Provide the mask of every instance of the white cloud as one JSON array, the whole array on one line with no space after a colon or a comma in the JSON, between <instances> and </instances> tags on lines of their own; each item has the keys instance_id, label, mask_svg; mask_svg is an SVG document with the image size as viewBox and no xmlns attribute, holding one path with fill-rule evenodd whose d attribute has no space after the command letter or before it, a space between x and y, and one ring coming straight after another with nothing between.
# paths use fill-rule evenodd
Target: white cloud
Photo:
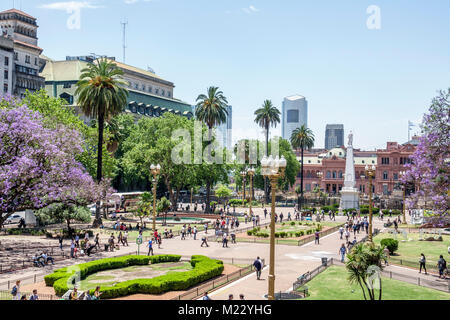
<instances>
[{"instance_id":1,"label":"white cloud","mask_svg":"<svg viewBox=\"0 0 450 320\"><path fill-rule=\"evenodd\" d=\"M246 14L250 14L255 13L261 11L252 5L248 6L250 7L242 8L242 11L246 13Z\"/></svg>"},{"instance_id":2,"label":"white cloud","mask_svg":"<svg viewBox=\"0 0 450 320\"><path fill-rule=\"evenodd\" d=\"M70 1L66 2L58 2L40 5L39 8L47 9L60 10L71 11L84 8L91 9L101 8L103 6L94 5L92 2L88 1Z\"/></svg>"}]
</instances>

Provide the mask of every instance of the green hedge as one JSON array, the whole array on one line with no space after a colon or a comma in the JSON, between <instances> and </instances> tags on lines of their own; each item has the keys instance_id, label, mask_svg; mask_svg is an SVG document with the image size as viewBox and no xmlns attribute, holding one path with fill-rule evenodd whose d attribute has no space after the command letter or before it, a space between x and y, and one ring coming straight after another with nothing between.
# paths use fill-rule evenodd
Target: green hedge
<instances>
[{"instance_id":1,"label":"green hedge","mask_svg":"<svg viewBox=\"0 0 450 320\"><path fill-rule=\"evenodd\" d=\"M380 243L382 247L387 247L391 255L392 254L398 249L398 240L397 240L390 238L384 238L386 239L382 239Z\"/></svg>"},{"instance_id":2,"label":"green hedge","mask_svg":"<svg viewBox=\"0 0 450 320\"><path fill-rule=\"evenodd\" d=\"M138 293L147 294L160 294L169 291L185 290L197 284L222 274L224 268L222 260L214 260L204 256L191 256L191 264L193 269L189 271L172 273L160 276L150 279L137 279L121 282L113 286L101 286L102 298L109 299ZM88 274L103 270L110 269L121 268L133 265L144 265L149 263L176 262L180 260L181 256L177 255L161 255L152 257L140 256L132 256L117 258L111 258L95 261L99 265L84 266L93 263L91 262L80 265L81 273L81 279L84 279ZM53 286L57 295L62 296L68 289L67 283L74 278L74 273L68 273L66 268L56 270L54 274L47 276L45 279L47 285L53 282ZM110 261L116 259L125 259L126 263L122 260L114 261ZM93 294L94 289L89 292Z\"/></svg>"}]
</instances>

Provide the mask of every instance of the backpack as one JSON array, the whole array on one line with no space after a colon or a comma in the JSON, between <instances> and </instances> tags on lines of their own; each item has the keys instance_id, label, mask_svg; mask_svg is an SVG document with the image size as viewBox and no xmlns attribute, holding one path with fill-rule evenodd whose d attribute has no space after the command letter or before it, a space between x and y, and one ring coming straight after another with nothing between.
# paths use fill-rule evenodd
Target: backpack
<instances>
[{"instance_id":1,"label":"backpack","mask_svg":"<svg viewBox=\"0 0 450 320\"><path fill-rule=\"evenodd\" d=\"M17 286L14 286L11 292L11 295L16 296L17 294Z\"/></svg>"}]
</instances>

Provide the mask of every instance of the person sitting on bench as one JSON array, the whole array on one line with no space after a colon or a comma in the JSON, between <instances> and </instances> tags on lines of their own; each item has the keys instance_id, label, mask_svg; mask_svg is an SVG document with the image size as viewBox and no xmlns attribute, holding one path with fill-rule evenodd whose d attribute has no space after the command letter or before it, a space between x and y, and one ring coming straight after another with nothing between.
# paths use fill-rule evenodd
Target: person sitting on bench
<instances>
[{"instance_id":1,"label":"person sitting on bench","mask_svg":"<svg viewBox=\"0 0 450 320\"><path fill-rule=\"evenodd\" d=\"M45 267L45 265L43 261L40 260L41 256L35 255L33 258L33 262L34 266L39 267Z\"/></svg>"},{"instance_id":2,"label":"person sitting on bench","mask_svg":"<svg viewBox=\"0 0 450 320\"><path fill-rule=\"evenodd\" d=\"M54 266L54 258L47 254L47 252L43 252L41 255L41 258L43 258L45 264L48 264L49 260Z\"/></svg>"}]
</instances>

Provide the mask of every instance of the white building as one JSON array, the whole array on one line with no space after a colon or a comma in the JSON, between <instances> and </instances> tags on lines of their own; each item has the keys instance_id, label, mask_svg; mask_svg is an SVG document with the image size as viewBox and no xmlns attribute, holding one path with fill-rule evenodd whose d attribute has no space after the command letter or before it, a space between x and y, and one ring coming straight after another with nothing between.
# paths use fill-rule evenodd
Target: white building
<instances>
[{"instance_id":1,"label":"white building","mask_svg":"<svg viewBox=\"0 0 450 320\"><path fill-rule=\"evenodd\" d=\"M23 97L26 91L37 91L44 87L45 83L45 79L39 76L39 70L43 67L42 62L39 57L43 50L38 45L37 31L38 26L35 18L17 9L11 9L6 11L0 12L0 27L3 35L13 40L14 44L14 58L11 62L14 66L12 77L13 77L13 89L11 93L19 97Z\"/></svg>"},{"instance_id":2,"label":"white building","mask_svg":"<svg viewBox=\"0 0 450 320\"><path fill-rule=\"evenodd\" d=\"M290 141L291 136L293 131L303 125L307 126L307 116L308 104L306 98L302 96L298 95L294 95L284 98L282 105L282 138Z\"/></svg>"},{"instance_id":3,"label":"white building","mask_svg":"<svg viewBox=\"0 0 450 320\"><path fill-rule=\"evenodd\" d=\"M13 82L14 48L14 44L13 40L5 36L0 36L0 95L12 94L13 90Z\"/></svg>"}]
</instances>

